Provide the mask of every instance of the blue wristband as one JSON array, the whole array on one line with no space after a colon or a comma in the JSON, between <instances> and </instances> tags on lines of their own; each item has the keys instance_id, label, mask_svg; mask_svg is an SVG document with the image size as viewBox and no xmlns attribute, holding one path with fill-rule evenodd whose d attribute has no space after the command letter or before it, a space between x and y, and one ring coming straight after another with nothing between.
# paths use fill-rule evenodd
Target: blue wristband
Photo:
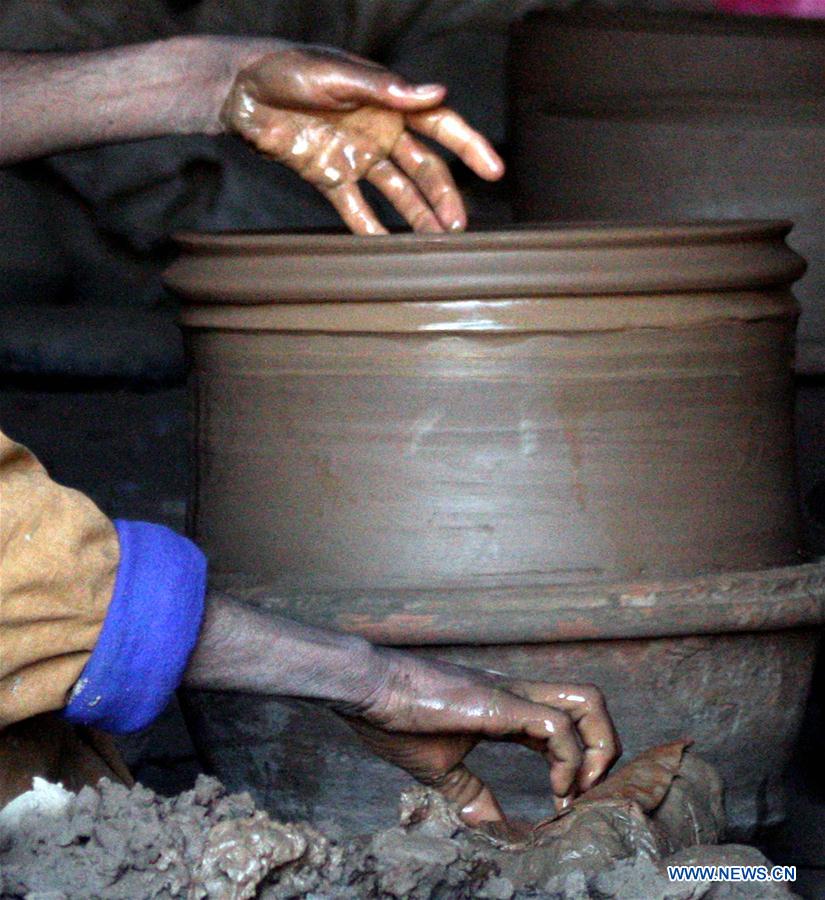
<instances>
[{"instance_id":1,"label":"blue wristband","mask_svg":"<svg viewBox=\"0 0 825 900\"><path fill-rule=\"evenodd\" d=\"M115 520L120 546L120 559L113 595L96 645L73 690L63 714L69 722L97 727L113 733L126 733L142 729L151 723L166 706L182 677L197 640L203 615L206 589L206 558L192 542L166 527L142 522Z\"/></svg>"}]
</instances>

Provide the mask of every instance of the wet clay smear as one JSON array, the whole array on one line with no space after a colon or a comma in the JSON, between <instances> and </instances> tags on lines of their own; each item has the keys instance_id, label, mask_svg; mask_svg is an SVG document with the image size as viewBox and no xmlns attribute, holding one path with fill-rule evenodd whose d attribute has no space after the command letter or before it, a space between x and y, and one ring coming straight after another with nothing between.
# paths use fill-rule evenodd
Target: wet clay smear
<instances>
[{"instance_id":1,"label":"wet clay smear","mask_svg":"<svg viewBox=\"0 0 825 900\"><path fill-rule=\"evenodd\" d=\"M40 802L37 794L57 790L45 783L0 813L0 897L36 900L140 900L144 898L220 898L224 900L294 898L557 898L618 898L734 898L722 885L674 885L667 880L664 866L672 860L714 864L767 864L759 852L745 847L710 845L720 837L720 787L710 767L687 754L677 772L682 746L669 745L670 771L658 759L640 758L636 772L618 776L616 793L603 784L601 795L519 837L468 830L440 794L418 787L402 793L399 826L343 842L332 841L308 825L278 823L256 808L248 794L228 795L218 781L201 775L194 789L169 799L139 785L131 789L102 780L97 787ZM790 897L783 886L768 886L751 897ZM627 785L641 781L647 803L639 803ZM655 810L643 808L661 799Z\"/></svg>"}]
</instances>

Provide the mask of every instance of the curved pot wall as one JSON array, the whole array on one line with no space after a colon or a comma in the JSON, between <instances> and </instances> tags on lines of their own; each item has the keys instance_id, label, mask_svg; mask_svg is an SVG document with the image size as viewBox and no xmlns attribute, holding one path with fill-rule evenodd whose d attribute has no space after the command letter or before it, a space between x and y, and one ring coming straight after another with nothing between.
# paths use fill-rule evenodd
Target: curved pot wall
<instances>
[{"instance_id":1,"label":"curved pot wall","mask_svg":"<svg viewBox=\"0 0 825 900\"><path fill-rule=\"evenodd\" d=\"M248 574L284 591L534 584L755 568L795 561L798 546L789 383L795 308L788 286L801 272L801 261L784 244L786 225L748 223L661 228L567 229L365 241L350 237L202 236L183 239L184 252L167 279L189 302L183 315L194 362L197 458L193 532L210 557L213 572Z\"/></svg>"},{"instance_id":2,"label":"curved pot wall","mask_svg":"<svg viewBox=\"0 0 825 900\"><path fill-rule=\"evenodd\" d=\"M510 63L513 153L517 217L530 221L594 219L611 221L671 217L683 218L779 216L795 222L791 243L812 265L796 291L803 310L799 337L804 341L825 342L825 167L825 23L679 14L584 12L547 12L533 14L513 30Z\"/></svg>"}]
</instances>

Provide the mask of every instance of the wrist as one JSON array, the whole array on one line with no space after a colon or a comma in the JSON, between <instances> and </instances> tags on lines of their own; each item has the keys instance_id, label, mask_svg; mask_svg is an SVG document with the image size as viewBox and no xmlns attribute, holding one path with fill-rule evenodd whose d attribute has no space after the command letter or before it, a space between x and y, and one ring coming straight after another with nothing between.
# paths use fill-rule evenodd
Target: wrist
<instances>
[{"instance_id":1,"label":"wrist","mask_svg":"<svg viewBox=\"0 0 825 900\"><path fill-rule=\"evenodd\" d=\"M217 134L223 130L219 120L220 109L230 89L237 70L234 64L234 47L235 39L209 36L183 36L166 39L158 44L174 97L173 118L169 130L181 134Z\"/></svg>"},{"instance_id":2,"label":"wrist","mask_svg":"<svg viewBox=\"0 0 825 900\"><path fill-rule=\"evenodd\" d=\"M333 688L335 695L329 698L331 707L337 712L343 715L358 715L371 708L376 698L382 695L393 676L394 668L394 657L400 654L395 651L376 646L362 638L350 635L341 635L341 639L345 642L344 657L345 677L336 682Z\"/></svg>"},{"instance_id":3,"label":"wrist","mask_svg":"<svg viewBox=\"0 0 825 900\"><path fill-rule=\"evenodd\" d=\"M263 38L245 38L221 36L197 36L171 39L179 45L176 49L191 59L191 68L202 74L201 82L192 86L195 93L192 114L188 127L189 133L220 134L228 130L223 114L224 108L240 73L264 56L281 50L288 46L288 42L277 39Z\"/></svg>"}]
</instances>

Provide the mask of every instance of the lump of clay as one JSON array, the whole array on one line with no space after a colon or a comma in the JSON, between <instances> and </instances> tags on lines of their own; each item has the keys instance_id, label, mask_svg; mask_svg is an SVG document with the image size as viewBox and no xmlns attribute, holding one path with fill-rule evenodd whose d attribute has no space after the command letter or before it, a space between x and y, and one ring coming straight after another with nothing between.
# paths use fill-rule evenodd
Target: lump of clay
<instances>
[{"instance_id":1,"label":"lump of clay","mask_svg":"<svg viewBox=\"0 0 825 900\"><path fill-rule=\"evenodd\" d=\"M672 882L662 870L646 857L622 860L596 875L591 881L592 895L611 900L638 900L643 897L647 900L698 900L707 896L710 886L704 883L693 883L685 884Z\"/></svg>"},{"instance_id":2,"label":"lump of clay","mask_svg":"<svg viewBox=\"0 0 825 900\"><path fill-rule=\"evenodd\" d=\"M503 876L520 886L534 885L540 888L558 877L580 872L589 878L620 860L643 856L650 859L659 859L666 850L666 845L655 827L635 802L624 800L604 800L576 808L569 814L554 821L551 827L543 827L531 842L518 846L512 845L492 852Z\"/></svg>"},{"instance_id":3,"label":"lump of clay","mask_svg":"<svg viewBox=\"0 0 825 900\"><path fill-rule=\"evenodd\" d=\"M672 851L701 844L715 845L723 836L725 829L725 817L723 797L723 783L716 769L694 753L684 753L680 766L664 799L651 815L653 820L664 834Z\"/></svg>"},{"instance_id":4,"label":"lump of clay","mask_svg":"<svg viewBox=\"0 0 825 900\"><path fill-rule=\"evenodd\" d=\"M691 742L682 740L658 746L644 752L636 757L629 763L610 775L605 781L597 785L576 800L577 805L602 801L624 799L635 803L645 812L652 812L660 805L669 791L674 780L681 770L684 753Z\"/></svg>"},{"instance_id":5,"label":"lump of clay","mask_svg":"<svg viewBox=\"0 0 825 900\"><path fill-rule=\"evenodd\" d=\"M294 828L271 821L265 813L258 811L248 818L223 820L212 826L207 833L202 857L195 867L192 891L202 890L202 896L224 896L229 900L246 900L256 894L258 885L272 869L282 866L303 856L307 846L306 838Z\"/></svg>"},{"instance_id":6,"label":"lump of clay","mask_svg":"<svg viewBox=\"0 0 825 900\"><path fill-rule=\"evenodd\" d=\"M38 805L31 804L18 813L10 840L0 854L0 897L19 897L57 892L66 899L98 897L114 900L186 896L190 900L211 897L241 900L255 896L259 884L272 870L305 855L312 829L272 822L265 813L257 812L249 795L229 796L217 781L201 776L194 790L166 799L139 785L130 789L103 779L96 789L85 788L52 815L42 815Z\"/></svg>"},{"instance_id":7,"label":"lump of clay","mask_svg":"<svg viewBox=\"0 0 825 900\"><path fill-rule=\"evenodd\" d=\"M508 834L506 829L494 828L486 836L497 846L494 856L502 875L516 885L532 885L557 890L560 879L580 873L590 879L624 859L655 870L655 863L679 848L718 840L724 828L721 780L710 765L686 752L689 742L677 741L646 751L576 801L570 812L538 824L535 828ZM633 879L643 876L634 870ZM653 882L661 876L648 876Z\"/></svg>"},{"instance_id":8,"label":"lump of clay","mask_svg":"<svg viewBox=\"0 0 825 900\"><path fill-rule=\"evenodd\" d=\"M11 841L14 834L24 821L34 815L42 817L58 817L64 813L74 794L64 789L62 784L54 784L36 776L33 780L33 788L17 797L0 810L0 846Z\"/></svg>"}]
</instances>

